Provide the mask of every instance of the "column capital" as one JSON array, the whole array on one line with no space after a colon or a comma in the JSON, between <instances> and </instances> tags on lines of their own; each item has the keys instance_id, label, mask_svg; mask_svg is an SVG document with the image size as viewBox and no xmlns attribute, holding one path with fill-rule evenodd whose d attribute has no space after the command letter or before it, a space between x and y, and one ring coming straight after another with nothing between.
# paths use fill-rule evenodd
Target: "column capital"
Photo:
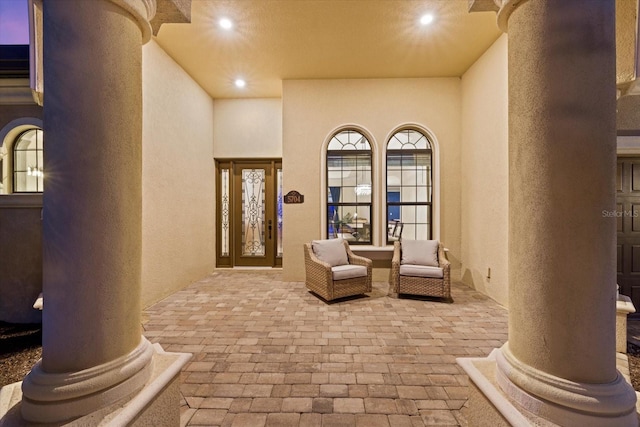
<instances>
[{"instance_id":1,"label":"column capital","mask_svg":"<svg viewBox=\"0 0 640 427\"><path fill-rule=\"evenodd\" d=\"M497 13L497 22L499 27L503 32L508 33L508 21L510 16L516 9L518 7L523 4L529 0L494 0L499 3L499 9Z\"/></svg>"},{"instance_id":2,"label":"column capital","mask_svg":"<svg viewBox=\"0 0 640 427\"><path fill-rule=\"evenodd\" d=\"M503 32L507 33L509 16L517 7L528 0L469 0L469 12L478 12L493 11L497 12L497 22L499 27Z\"/></svg>"},{"instance_id":3,"label":"column capital","mask_svg":"<svg viewBox=\"0 0 640 427\"><path fill-rule=\"evenodd\" d=\"M150 22L156 14L156 0L108 0L110 1L128 12L134 17L142 33L142 44L146 44L151 38L152 30Z\"/></svg>"},{"instance_id":4,"label":"column capital","mask_svg":"<svg viewBox=\"0 0 640 427\"><path fill-rule=\"evenodd\" d=\"M490 11L497 12L500 8L502 0L468 0L468 12L481 12Z\"/></svg>"}]
</instances>

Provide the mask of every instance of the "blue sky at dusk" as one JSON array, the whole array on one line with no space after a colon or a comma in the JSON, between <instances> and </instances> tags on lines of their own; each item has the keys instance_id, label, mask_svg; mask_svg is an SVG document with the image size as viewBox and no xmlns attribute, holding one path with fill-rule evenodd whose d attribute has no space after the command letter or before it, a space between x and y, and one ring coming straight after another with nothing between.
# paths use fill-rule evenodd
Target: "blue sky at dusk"
<instances>
[{"instance_id":1,"label":"blue sky at dusk","mask_svg":"<svg viewBox=\"0 0 640 427\"><path fill-rule=\"evenodd\" d=\"M0 0L0 44L29 44L28 12L28 0Z\"/></svg>"}]
</instances>

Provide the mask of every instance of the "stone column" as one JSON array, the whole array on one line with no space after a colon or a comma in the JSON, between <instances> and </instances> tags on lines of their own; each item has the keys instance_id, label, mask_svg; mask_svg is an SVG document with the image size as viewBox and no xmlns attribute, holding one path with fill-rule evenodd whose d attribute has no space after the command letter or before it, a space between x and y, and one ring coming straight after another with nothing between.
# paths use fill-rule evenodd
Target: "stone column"
<instances>
[{"instance_id":1,"label":"stone column","mask_svg":"<svg viewBox=\"0 0 640 427\"><path fill-rule=\"evenodd\" d=\"M44 30L44 128L46 136L45 166L46 176L43 207L43 358L23 381L22 415L29 422L57 422L78 417L126 400L143 387L151 372L152 346L140 333L142 92L141 72L142 43L149 40L151 30L149 22L155 10L155 0L116 0L60 1L45 0L43 4Z\"/></svg>"},{"instance_id":2,"label":"stone column","mask_svg":"<svg viewBox=\"0 0 640 427\"><path fill-rule=\"evenodd\" d=\"M509 340L497 355L497 379L503 391L524 409L560 425L637 425L634 391L616 369L615 345L616 291L616 236L615 217L604 214L615 210L616 120L615 4L614 0L504 0L497 19L509 37L509 195L510 199L509 250Z\"/></svg>"}]
</instances>

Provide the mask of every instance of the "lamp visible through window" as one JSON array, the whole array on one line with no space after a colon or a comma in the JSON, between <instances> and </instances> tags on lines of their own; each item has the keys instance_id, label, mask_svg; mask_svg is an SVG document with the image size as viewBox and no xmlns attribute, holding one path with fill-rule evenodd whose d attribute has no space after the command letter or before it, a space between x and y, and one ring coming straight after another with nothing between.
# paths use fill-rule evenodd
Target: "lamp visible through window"
<instances>
[{"instance_id":1,"label":"lamp visible through window","mask_svg":"<svg viewBox=\"0 0 640 427\"><path fill-rule=\"evenodd\" d=\"M12 166L13 172L13 192L20 193L35 193L43 191L44 176L43 157L44 153L43 148L43 130L36 128L32 128L20 134L13 145L13 162Z\"/></svg>"}]
</instances>

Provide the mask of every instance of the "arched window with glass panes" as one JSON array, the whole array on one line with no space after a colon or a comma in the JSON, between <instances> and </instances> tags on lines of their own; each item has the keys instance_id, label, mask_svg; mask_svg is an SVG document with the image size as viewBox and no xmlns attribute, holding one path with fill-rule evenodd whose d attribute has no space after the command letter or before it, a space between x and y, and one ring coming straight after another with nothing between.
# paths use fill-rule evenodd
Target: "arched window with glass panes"
<instances>
[{"instance_id":1,"label":"arched window with glass panes","mask_svg":"<svg viewBox=\"0 0 640 427\"><path fill-rule=\"evenodd\" d=\"M338 132L332 137L328 145L326 161L327 173L327 234L328 238L342 237L351 244L371 244L372 202L372 151L370 142L363 133L355 129L346 129Z\"/></svg>"},{"instance_id":2,"label":"arched window with glass panes","mask_svg":"<svg viewBox=\"0 0 640 427\"><path fill-rule=\"evenodd\" d=\"M406 129L396 132L387 143L386 160L386 184L387 244L391 244L395 241L402 239L413 239L417 240L432 239L432 196L433 192L432 169L432 145L426 135L414 129Z\"/></svg>"},{"instance_id":3,"label":"arched window with glass panes","mask_svg":"<svg viewBox=\"0 0 640 427\"><path fill-rule=\"evenodd\" d=\"M13 191L16 193L22 193L43 192L44 173L43 164L43 131L40 129L30 129L20 134L13 145Z\"/></svg>"}]
</instances>

